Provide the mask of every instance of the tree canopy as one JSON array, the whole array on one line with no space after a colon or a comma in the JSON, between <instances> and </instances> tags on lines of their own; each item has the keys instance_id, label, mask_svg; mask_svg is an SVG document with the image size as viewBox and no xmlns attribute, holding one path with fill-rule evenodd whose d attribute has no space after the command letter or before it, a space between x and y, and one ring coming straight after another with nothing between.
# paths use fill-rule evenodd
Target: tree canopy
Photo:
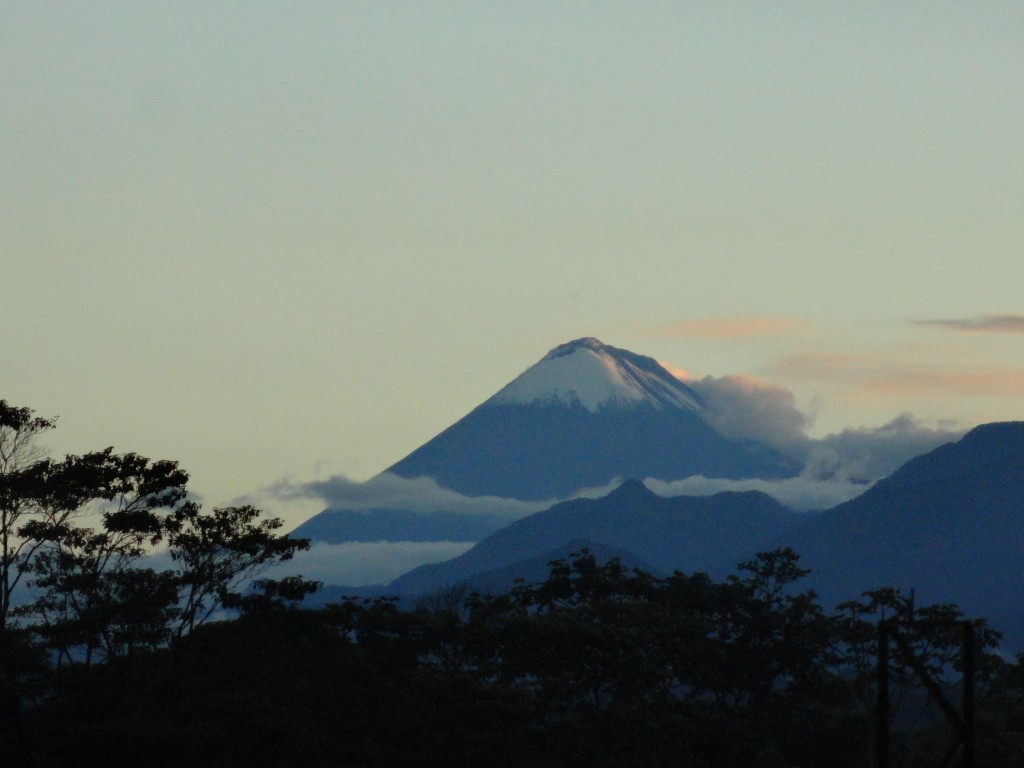
<instances>
[{"instance_id":1,"label":"tree canopy","mask_svg":"<svg viewBox=\"0 0 1024 768\"><path fill-rule=\"evenodd\" d=\"M89 665L97 658L119 658L140 650L155 650L181 640L220 609L241 599L248 583L272 563L288 560L309 542L279 534L280 520L263 518L260 511L250 506L218 507L209 512L187 497L188 474L173 461L148 459L133 453L117 453L111 448L57 460L45 457L34 439L55 425L55 420L36 417L32 410L0 402L0 584L0 635L17 630L51 652L60 664L74 662ZM157 547L166 547L172 567L157 568L151 556ZM20 585L32 599L14 606L14 591Z\"/></svg>"}]
</instances>

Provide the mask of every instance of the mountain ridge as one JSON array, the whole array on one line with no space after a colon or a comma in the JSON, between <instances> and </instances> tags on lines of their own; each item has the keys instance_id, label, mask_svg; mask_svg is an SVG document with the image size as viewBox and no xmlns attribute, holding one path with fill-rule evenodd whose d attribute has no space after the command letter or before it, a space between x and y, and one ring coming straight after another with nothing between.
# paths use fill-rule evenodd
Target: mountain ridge
<instances>
[{"instance_id":1,"label":"mountain ridge","mask_svg":"<svg viewBox=\"0 0 1024 768\"><path fill-rule=\"evenodd\" d=\"M600 499L570 499L515 522L484 539L463 554L447 562L420 566L386 585L397 592L425 592L470 578L478 572L499 569L536 556L539 551L556 549L573 540L585 540L627 550L653 566L668 572L677 567L723 575L762 541L770 540L772 533L787 526L795 513L760 491L727 492L701 497L682 496L667 498L656 495L638 480L630 480Z\"/></svg>"}]
</instances>

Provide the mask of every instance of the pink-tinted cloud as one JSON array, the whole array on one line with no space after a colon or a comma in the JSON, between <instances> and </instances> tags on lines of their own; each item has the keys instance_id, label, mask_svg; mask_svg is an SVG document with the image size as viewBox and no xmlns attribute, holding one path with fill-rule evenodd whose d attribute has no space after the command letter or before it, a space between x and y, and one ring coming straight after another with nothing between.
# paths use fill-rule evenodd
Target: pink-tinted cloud
<instances>
[{"instance_id":1,"label":"pink-tinted cloud","mask_svg":"<svg viewBox=\"0 0 1024 768\"><path fill-rule=\"evenodd\" d=\"M801 325L802 321L796 318L780 316L729 316L725 317L692 319L660 327L655 330L655 335L661 336L690 338L710 340L725 340L745 337L782 335Z\"/></svg>"},{"instance_id":2,"label":"pink-tinted cloud","mask_svg":"<svg viewBox=\"0 0 1024 768\"><path fill-rule=\"evenodd\" d=\"M1021 398L1024 394L1024 370L986 368L969 370L927 370L921 369L903 372L902 376L865 382L862 386L865 391L886 394L916 395L923 394L1007 397Z\"/></svg>"},{"instance_id":3,"label":"pink-tinted cloud","mask_svg":"<svg viewBox=\"0 0 1024 768\"><path fill-rule=\"evenodd\" d=\"M884 356L827 353L823 354L802 354L786 358L774 366L775 373L789 377L843 384L858 393L869 396L886 395L912 396L916 395L1009 397L1020 398L1024 395L1024 368L991 364L983 365L972 364L959 366L947 363L921 362Z\"/></svg>"},{"instance_id":4,"label":"pink-tinted cloud","mask_svg":"<svg viewBox=\"0 0 1024 768\"><path fill-rule=\"evenodd\" d=\"M946 319L922 320L915 323L917 325L927 326L962 332L985 333L1024 334L1024 315L1005 314L987 315L976 318Z\"/></svg>"},{"instance_id":5,"label":"pink-tinted cloud","mask_svg":"<svg viewBox=\"0 0 1024 768\"><path fill-rule=\"evenodd\" d=\"M689 385L697 378L690 374L687 370L680 368L659 360L658 363L667 371L678 379Z\"/></svg>"}]
</instances>

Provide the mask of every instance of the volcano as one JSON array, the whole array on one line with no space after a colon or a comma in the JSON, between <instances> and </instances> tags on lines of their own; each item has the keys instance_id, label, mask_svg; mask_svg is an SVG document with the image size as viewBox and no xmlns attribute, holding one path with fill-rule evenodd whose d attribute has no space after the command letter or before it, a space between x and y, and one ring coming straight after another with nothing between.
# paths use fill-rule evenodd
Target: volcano
<instances>
[{"instance_id":1,"label":"volcano","mask_svg":"<svg viewBox=\"0 0 1024 768\"><path fill-rule=\"evenodd\" d=\"M406 478L428 476L442 486L470 496L496 496L529 500L569 497L584 488L605 486L617 479L650 478L671 481L695 475L723 478L780 478L798 474L798 463L761 442L730 440L713 429L704 418L706 408L699 395L651 358L604 344L595 338L583 338L560 345L474 410L385 471Z\"/></svg>"}]
</instances>

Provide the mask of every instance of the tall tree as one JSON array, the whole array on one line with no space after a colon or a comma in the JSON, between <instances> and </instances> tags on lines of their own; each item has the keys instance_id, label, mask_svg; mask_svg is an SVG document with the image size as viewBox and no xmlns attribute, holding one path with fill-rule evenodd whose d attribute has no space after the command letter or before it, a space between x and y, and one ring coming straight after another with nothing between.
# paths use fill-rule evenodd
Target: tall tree
<instances>
[{"instance_id":1,"label":"tall tree","mask_svg":"<svg viewBox=\"0 0 1024 768\"><path fill-rule=\"evenodd\" d=\"M0 634L9 627L12 604L12 596L38 543L18 535L18 529L32 518L41 516L43 511L38 502L38 485L34 483L32 469L43 459L44 451L36 441L37 436L55 427L56 421L36 416L31 408L13 406L5 400L0 400Z\"/></svg>"}]
</instances>

